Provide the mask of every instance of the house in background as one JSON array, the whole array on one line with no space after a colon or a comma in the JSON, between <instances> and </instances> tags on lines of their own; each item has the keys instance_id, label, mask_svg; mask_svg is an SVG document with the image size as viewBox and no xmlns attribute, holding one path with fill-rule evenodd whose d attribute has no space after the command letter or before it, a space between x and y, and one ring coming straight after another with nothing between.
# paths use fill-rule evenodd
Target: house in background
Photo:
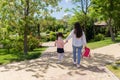
<instances>
[{"instance_id":1,"label":"house in background","mask_svg":"<svg viewBox=\"0 0 120 80\"><path fill-rule=\"evenodd\" d=\"M100 33L105 35L108 36L109 36L109 31L107 26L109 25L104 21L97 21L99 22L95 22L94 25L94 30L95 34L96 34Z\"/></svg>"}]
</instances>

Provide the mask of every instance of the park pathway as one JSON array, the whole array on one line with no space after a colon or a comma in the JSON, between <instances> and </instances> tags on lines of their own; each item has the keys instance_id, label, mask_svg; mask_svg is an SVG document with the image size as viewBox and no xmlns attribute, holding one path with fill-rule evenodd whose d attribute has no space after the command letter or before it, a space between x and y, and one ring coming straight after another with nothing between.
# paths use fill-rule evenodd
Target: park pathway
<instances>
[{"instance_id":1,"label":"park pathway","mask_svg":"<svg viewBox=\"0 0 120 80\"><path fill-rule=\"evenodd\" d=\"M47 46L49 46L46 51L44 51L40 58L32 60L28 60L16 63L13 63L5 65L1 65L0 68L0 80L119 80L118 78L105 67L105 65L110 63L114 61L120 57L120 45L119 43L115 44L111 44L111 45L96 49L92 50L91 51L92 57L88 59L89 58L83 58L81 61L81 66L79 69L74 66L73 67L72 60L72 52L71 41L69 41L68 44L65 45L65 51L64 62L61 64L56 64L57 60L56 47L54 47L54 43L52 42L45 43L42 45Z\"/></svg>"}]
</instances>

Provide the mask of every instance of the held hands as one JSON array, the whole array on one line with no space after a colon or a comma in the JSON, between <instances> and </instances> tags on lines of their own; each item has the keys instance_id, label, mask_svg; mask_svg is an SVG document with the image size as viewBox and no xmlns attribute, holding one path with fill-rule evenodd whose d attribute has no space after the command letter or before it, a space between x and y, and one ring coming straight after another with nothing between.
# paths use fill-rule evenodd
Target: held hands
<instances>
[{"instance_id":1,"label":"held hands","mask_svg":"<svg viewBox=\"0 0 120 80\"><path fill-rule=\"evenodd\" d=\"M64 44L65 44L69 41L67 39Z\"/></svg>"}]
</instances>

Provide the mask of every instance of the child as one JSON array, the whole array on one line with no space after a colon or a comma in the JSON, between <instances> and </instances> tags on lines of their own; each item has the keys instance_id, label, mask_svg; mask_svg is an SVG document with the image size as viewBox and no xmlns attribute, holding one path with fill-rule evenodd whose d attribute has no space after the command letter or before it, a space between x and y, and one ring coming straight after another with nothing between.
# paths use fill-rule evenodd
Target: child
<instances>
[{"instance_id":1,"label":"child","mask_svg":"<svg viewBox=\"0 0 120 80\"><path fill-rule=\"evenodd\" d=\"M63 34L60 32L57 33L57 38L55 42L55 46L57 46L58 59L58 63L61 63L64 55L64 42L62 38L63 38Z\"/></svg>"}]
</instances>

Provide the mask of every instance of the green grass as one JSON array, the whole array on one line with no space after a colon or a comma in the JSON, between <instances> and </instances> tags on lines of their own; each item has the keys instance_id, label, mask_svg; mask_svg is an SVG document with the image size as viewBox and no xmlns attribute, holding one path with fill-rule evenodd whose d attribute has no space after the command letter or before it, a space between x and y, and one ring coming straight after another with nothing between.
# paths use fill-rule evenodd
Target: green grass
<instances>
[{"instance_id":1,"label":"green grass","mask_svg":"<svg viewBox=\"0 0 120 80\"><path fill-rule=\"evenodd\" d=\"M116 41L114 42L111 41L111 38L106 38L105 40L94 42L90 42L86 45L91 49L100 48L101 47L109 45L115 43L120 42L120 37L116 38Z\"/></svg>"},{"instance_id":2,"label":"green grass","mask_svg":"<svg viewBox=\"0 0 120 80\"><path fill-rule=\"evenodd\" d=\"M25 60L27 60L34 59L40 57L40 56L42 52L43 51L47 48L46 47L42 47L40 48L34 49L33 51L29 52L28 51L28 55L25 55L21 52L16 52L12 50L11 49L10 53L6 52L8 51L4 49L0 49L0 64L5 64L9 63L14 62Z\"/></svg>"},{"instance_id":3,"label":"green grass","mask_svg":"<svg viewBox=\"0 0 120 80\"><path fill-rule=\"evenodd\" d=\"M119 67L112 65L107 65L107 68L120 79L120 67Z\"/></svg>"},{"instance_id":4,"label":"green grass","mask_svg":"<svg viewBox=\"0 0 120 80\"><path fill-rule=\"evenodd\" d=\"M32 59L34 59L40 57L42 50L43 52L46 48L44 46L43 48L38 48L33 50L35 51L28 52L28 55L24 55L23 53L19 52L15 52L14 50L10 50L10 53L8 53L8 51L4 49L0 49L0 64L5 64L18 61L26 60L27 58L27 60ZM112 42L111 39L112 38L106 38L105 40L94 42L90 42L87 44L89 48L93 49L105 46L118 42L120 42L120 37L116 39L116 42Z\"/></svg>"}]
</instances>

